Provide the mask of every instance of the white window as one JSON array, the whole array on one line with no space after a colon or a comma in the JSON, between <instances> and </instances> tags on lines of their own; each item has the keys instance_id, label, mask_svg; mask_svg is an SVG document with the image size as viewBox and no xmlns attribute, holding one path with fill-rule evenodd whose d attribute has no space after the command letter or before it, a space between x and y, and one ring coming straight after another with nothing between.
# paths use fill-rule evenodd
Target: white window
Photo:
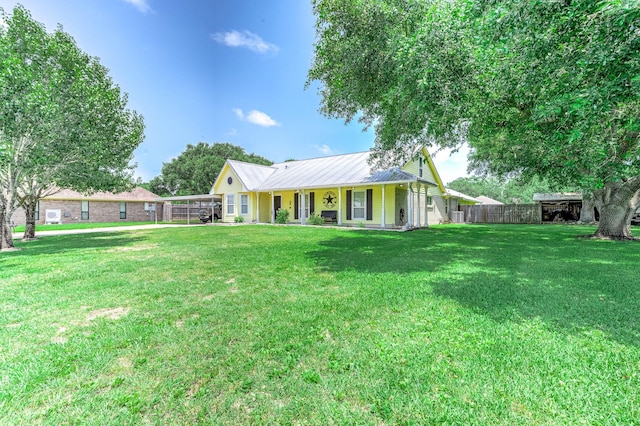
<instances>
[{"instance_id":1,"label":"white window","mask_svg":"<svg viewBox=\"0 0 640 426\"><path fill-rule=\"evenodd\" d=\"M227 213L229 215L234 215L235 213L235 194L228 194L226 195Z\"/></svg>"},{"instance_id":2,"label":"white window","mask_svg":"<svg viewBox=\"0 0 640 426\"><path fill-rule=\"evenodd\" d=\"M81 201L81 219L84 220L88 220L89 218L89 202L87 201Z\"/></svg>"},{"instance_id":3,"label":"white window","mask_svg":"<svg viewBox=\"0 0 640 426\"><path fill-rule=\"evenodd\" d=\"M365 219L366 215L366 191L353 191L353 202L352 200L353 207L353 219Z\"/></svg>"},{"instance_id":4,"label":"white window","mask_svg":"<svg viewBox=\"0 0 640 426\"><path fill-rule=\"evenodd\" d=\"M419 177L423 177L423 168L424 162L422 157L419 157L418 171L418 175Z\"/></svg>"},{"instance_id":5,"label":"white window","mask_svg":"<svg viewBox=\"0 0 640 426\"><path fill-rule=\"evenodd\" d=\"M247 194L241 194L240 197L241 208L240 213L242 215L248 215L249 211L249 199Z\"/></svg>"},{"instance_id":6,"label":"white window","mask_svg":"<svg viewBox=\"0 0 640 426\"><path fill-rule=\"evenodd\" d=\"M432 204L433 206L433 197L431 196L427 196L427 205L431 206Z\"/></svg>"}]
</instances>

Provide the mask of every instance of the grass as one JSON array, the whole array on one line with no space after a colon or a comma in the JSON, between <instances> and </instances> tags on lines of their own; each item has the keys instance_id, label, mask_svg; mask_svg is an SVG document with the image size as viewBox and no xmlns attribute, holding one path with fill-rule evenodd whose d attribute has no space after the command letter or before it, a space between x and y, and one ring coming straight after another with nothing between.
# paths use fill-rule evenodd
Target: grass
<instances>
[{"instance_id":1,"label":"grass","mask_svg":"<svg viewBox=\"0 0 640 426\"><path fill-rule=\"evenodd\" d=\"M144 225L154 224L154 222L108 222L102 223L88 222L84 222L60 224L36 224L36 232L41 231L64 230L82 229L105 228L129 226ZM25 225L19 225L15 227L15 233L23 233L25 230Z\"/></svg>"},{"instance_id":2,"label":"grass","mask_svg":"<svg viewBox=\"0 0 640 426\"><path fill-rule=\"evenodd\" d=\"M346 424L639 424L640 414L640 288L637 271L640 244L576 239L594 229L578 226L449 226L404 233L300 227L249 226L180 228L46 237L34 242L16 243L22 250L0 254L0 424Z\"/></svg>"}]
</instances>

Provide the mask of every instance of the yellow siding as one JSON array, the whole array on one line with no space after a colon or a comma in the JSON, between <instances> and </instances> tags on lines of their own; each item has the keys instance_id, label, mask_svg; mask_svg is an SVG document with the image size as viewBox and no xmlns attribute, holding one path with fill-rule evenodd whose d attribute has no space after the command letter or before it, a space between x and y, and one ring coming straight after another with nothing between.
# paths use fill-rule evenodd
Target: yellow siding
<instances>
[{"instance_id":1,"label":"yellow siding","mask_svg":"<svg viewBox=\"0 0 640 426\"><path fill-rule=\"evenodd\" d=\"M419 164L418 159L416 159L409 162L402 167L402 170L408 173L410 173L416 176L418 176L419 168ZM429 168L423 166L423 170L427 168Z\"/></svg>"},{"instance_id":2,"label":"yellow siding","mask_svg":"<svg viewBox=\"0 0 640 426\"><path fill-rule=\"evenodd\" d=\"M423 179L436 183L437 183L438 180L429 166L425 161L425 165L423 167Z\"/></svg>"},{"instance_id":3,"label":"yellow siding","mask_svg":"<svg viewBox=\"0 0 640 426\"><path fill-rule=\"evenodd\" d=\"M380 226L382 222L382 186L374 186L372 187L357 187L352 191L365 191L372 188L372 195L373 199L372 206L372 220L360 219L355 219L347 220L347 211L352 207L347 204L347 191L351 188L346 188L342 190L342 208L341 215L343 224L359 225L361 223L367 226ZM385 227L393 227L395 223L395 185L385 185ZM333 191L337 194L337 189Z\"/></svg>"},{"instance_id":4,"label":"yellow siding","mask_svg":"<svg viewBox=\"0 0 640 426\"><path fill-rule=\"evenodd\" d=\"M214 193L217 194L235 193L242 192L246 189L243 186L241 181L229 166L226 164L218 178L214 187ZM231 185L228 184L228 178L231 177L233 181Z\"/></svg>"},{"instance_id":5,"label":"yellow siding","mask_svg":"<svg viewBox=\"0 0 640 426\"><path fill-rule=\"evenodd\" d=\"M233 222L236 216L240 216L240 194L250 194L247 192L243 192L244 190L243 186L240 180L230 167L227 164L223 169L214 187L214 193L217 194L222 195L222 222ZM227 214L227 195L231 194L235 195L235 204L233 214ZM249 214L244 216L245 221L252 221L252 209L251 202L252 198L250 195L249 200ZM228 177L232 177L232 183L228 184Z\"/></svg>"},{"instance_id":6,"label":"yellow siding","mask_svg":"<svg viewBox=\"0 0 640 426\"><path fill-rule=\"evenodd\" d=\"M271 201L272 203L271 195L267 193L260 193L258 194L260 206L259 213L260 214L259 221L262 223L270 223L272 218L272 206Z\"/></svg>"}]
</instances>

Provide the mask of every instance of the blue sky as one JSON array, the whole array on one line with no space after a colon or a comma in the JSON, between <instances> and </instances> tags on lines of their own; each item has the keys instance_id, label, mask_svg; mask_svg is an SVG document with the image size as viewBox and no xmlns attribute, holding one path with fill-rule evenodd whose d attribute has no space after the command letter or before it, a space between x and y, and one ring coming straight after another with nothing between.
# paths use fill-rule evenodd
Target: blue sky
<instances>
[{"instance_id":1,"label":"blue sky","mask_svg":"<svg viewBox=\"0 0 640 426\"><path fill-rule=\"evenodd\" d=\"M320 101L316 83L305 91L304 86L312 59L315 32L310 0L54 0L0 1L0 5L9 14L16 3L21 3L51 32L60 23L86 53L100 58L100 62L110 70L111 77L129 97L129 107L144 116L146 138L135 152L137 175L146 181L160 174L162 165L183 152L187 144L228 142L276 162L363 151L373 147L373 129L363 133L361 124L326 118L318 112ZM465 175L466 151L449 157L449 153L440 153L434 158L444 183Z\"/></svg>"}]
</instances>

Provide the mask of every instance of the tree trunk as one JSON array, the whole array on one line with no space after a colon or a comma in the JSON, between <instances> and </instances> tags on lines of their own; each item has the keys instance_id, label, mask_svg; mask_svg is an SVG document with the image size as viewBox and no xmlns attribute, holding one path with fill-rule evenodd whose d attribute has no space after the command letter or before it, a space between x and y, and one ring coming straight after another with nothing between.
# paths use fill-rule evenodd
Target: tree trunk
<instances>
[{"instance_id":1,"label":"tree trunk","mask_svg":"<svg viewBox=\"0 0 640 426\"><path fill-rule=\"evenodd\" d=\"M600 218L597 231L595 232L594 237L598 238L615 239L631 239L633 238L630 227L630 220L635 210L624 205L614 205L610 203L603 206L603 208L600 212Z\"/></svg>"},{"instance_id":2,"label":"tree trunk","mask_svg":"<svg viewBox=\"0 0 640 426\"><path fill-rule=\"evenodd\" d=\"M607 183L603 189L596 192L596 198L595 202L599 209L600 214L598 228L593 236L595 238L623 240L628 239L633 239L630 226L630 222L633 215L640 204L640 190L636 189L640 181L640 177L636 177L624 183Z\"/></svg>"},{"instance_id":3,"label":"tree trunk","mask_svg":"<svg viewBox=\"0 0 640 426\"><path fill-rule=\"evenodd\" d=\"M35 217L36 203L31 203L33 202L26 201L23 206L25 212L26 220L25 227L25 231L23 237L23 241L27 241L30 240L35 239L35 228L36 224L35 221Z\"/></svg>"},{"instance_id":4,"label":"tree trunk","mask_svg":"<svg viewBox=\"0 0 640 426\"><path fill-rule=\"evenodd\" d=\"M0 250L2 250L14 248L14 244L11 232L11 228L10 217L8 216L6 208L0 207Z\"/></svg>"},{"instance_id":5,"label":"tree trunk","mask_svg":"<svg viewBox=\"0 0 640 426\"><path fill-rule=\"evenodd\" d=\"M579 223L585 223L589 224L591 223L595 223L594 212L595 205L594 194L590 192L585 192L583 196L583 202L580 214Z\"/></svg>"}]
</instances>

